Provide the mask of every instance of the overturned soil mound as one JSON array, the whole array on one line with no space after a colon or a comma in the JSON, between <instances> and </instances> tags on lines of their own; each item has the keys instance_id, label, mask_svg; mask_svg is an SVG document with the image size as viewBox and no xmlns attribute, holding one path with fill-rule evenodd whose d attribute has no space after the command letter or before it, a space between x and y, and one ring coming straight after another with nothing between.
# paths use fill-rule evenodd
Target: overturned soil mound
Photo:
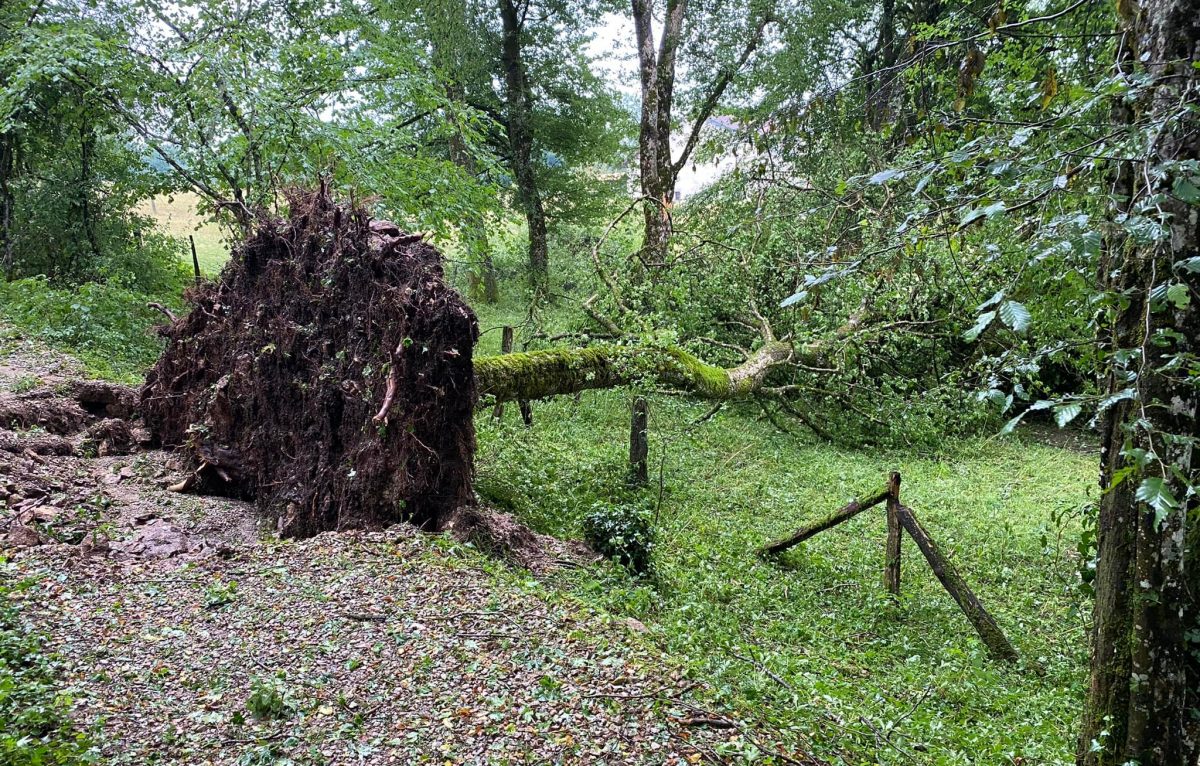
<instances>
[{"instance_id":1,"label":"overturned soil mound","mask_svg":"<svg viewBox=\"0 0 1200 766\"><path fill-rule=\"evenodd\" d=\"M201 286L191 296L195 308L165 329L169 347L149 373L141 393L142 415L156 442L181 449L192 475L186 482L200 491L254 500L261 511L278 518L281 534L302 537L348 527L384 525L404 520L439 529L451 510L472 499L471 463L474 446L472 414L476 396L471 352L479 331L473 313L445 282L438 251L389 223L371 220L363 209L336 205L324 191L292 197L290 219L265 221L254 236L236 250L217 283Z\"/></svg>"}]
</instances>

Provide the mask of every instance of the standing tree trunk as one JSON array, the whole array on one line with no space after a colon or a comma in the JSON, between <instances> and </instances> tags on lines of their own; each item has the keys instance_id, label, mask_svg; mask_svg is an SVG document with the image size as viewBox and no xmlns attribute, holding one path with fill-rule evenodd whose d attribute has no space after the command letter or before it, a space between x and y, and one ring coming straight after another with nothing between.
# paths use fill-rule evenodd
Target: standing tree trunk
<instances>
[{"instance_id":1,"label":"standing tree trunk","mask_svg":"<svg viewBox=\"0 0 1200 766\"><path fill-rule=\"evenodd\" d=\"M665 269L669 264L669 246L672 233L671 209L678 177L698 143L705 123L711 117L728 87L763 41L765 28L772 18L770 11L762 12L750 20L746 42L737 59L712 77L708 91L691 116L691 125L678 157L672 159L672 118L677 54L681 43L688 0L667 0L662 31L656 48L653 30L653 0L632 0L631 8L638 49L640 87L642 99L639 128L639 167L644 217L644 239L641 257L642 266L651 271Z\"/></svg>"},{"instance_id":2,"label":"standing tree trunk","mask_svg":"<svg viewBox=\"0 0 1200 766\"><path fill-rule=\"evenodd\" d=\"M459 230L470 267L469 281L472 299L480 299L489 304L499 303L499 286L483 216L477 209L463 214ZM472 177L476 176L476 163L465 142L461 128L456 128L449 141L450 159ZM453 83L446 87L447 97L453 103L458 104L464 101L461 84Z\"/></svg>"},{"instance_id":3,"label":"standing tree trunk","mask_svg":"<svg viewBox=\"0 0 1200 766\"><path fill-rule=\"evenodd\" d=\"M503 30L502 45L502 64L504 76L508 134L512 167L514 172L518 199L524 211L528 226L529 248L529 279L535 293L545 293L549 284L549 263L546 220L533 161L533 139L531 125L530 92L523 60L521 41L522 21L513 0L499 0L499 4Z\"/></svg>"},{"instance_id":4,"label":"standing tree trunk","mask_svg":"<svg viewBox=\"0 0 1200 766\"><path fill-rule=\"evenodd\" d=\"M13 195L10 182L15 164L15 138L11 133L0 134L0 273L6 279L11 280L15 274L14 249L12 229L13 211Z\"/></svg>"},{"instance_id":5,"label":"standing tree trunk","mask_svg":"<svg viewBox=\"0 0 1200 766\"><path fill-rule=\"evenodd\" d=\"M642 100L639 129L639 167L644 216L644 238L641 261L649 270L665 267L672 228L670 210L675 188L676 177L671 160L671 114L675 73L675 62L688 0L668 0L664 24L657 52L652 27L653 4L650 0L632 0L632 10L638 48L640 83Z\"/></svg>"},{"instance_id":6,"label":"standing tree trunk","mask_svg":"<svg viewBox=\"0 0 1200 766\"><path fill-rule=\"evenodd\" d=\"M868 54L863 69L866 76L866 114L868 123L872 129L878 131L883 125L888 114L895 75L890 71L896 62L897 52L895 41L896 31L896 15L895 0L882 0L878 39L874 49Z\"/></svg>"},{"instance_id":7,"label":"standing tree trunk","mask_svg":"<svg viewBox=\"0 0 1200 766\"><path fill-rule=\"evenodd\" d=\"M1167 236L1151 245L1120 236L1110 238L1101 273L1111 295L1120 296L1102 340L1115 360L1107 384L1112 396L1133 388L1137 395L1108 409L1103 436L1102 476L1091 678L1078 759L1083 766L1115 766L1130 763L1194 765L1200 752L1200 621L1198 617L1200 537L1195 497L1188 494L1199 478L1191 442L1197 437L1196 337L1200 322L1197 274L1181 265L1200 245L1200 214L1195 206L1172 194L1187 164L1200 159L1200 121L1194 107L1199 79L1195 64L1200 43L1195 0L1147 0L1118 3L1122 35L1118 68L1127 77L1146 71L1151 76L1134 105L1118 104L1115 117L1149 139L1143 161L1126 163L1116 171L1117 221L1149 196L1162 196L1157 205Z\"/></svg>"},{"instance_id":8,"label":"standing tree trunk","mask_svg":"<svg viewBox=\"0 0 1200 766\"><path fill-rule=\"evenodd\" d=\"M68 278L78 278L83 270L89 271L97 265L102 256L92 206L93 163L96 139L95 133L85 115L79 129L80 151L80 170L77 203L79 207L80 222L93 262L88 266L82 266L78 260L78 252L72 253L68 268Z\"/></svg>"}]
</instances>

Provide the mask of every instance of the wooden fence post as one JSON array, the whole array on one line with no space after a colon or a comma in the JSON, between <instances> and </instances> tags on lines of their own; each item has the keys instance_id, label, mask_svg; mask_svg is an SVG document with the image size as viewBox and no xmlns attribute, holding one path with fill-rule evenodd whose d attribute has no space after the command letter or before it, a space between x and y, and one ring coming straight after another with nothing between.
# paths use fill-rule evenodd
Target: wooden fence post
<instances>
[{"instance_id":1,"label":"wooden fence post","mask_svg":"<svg viewBox=\"0 0 1200 766\"><path fill-rule=\"evenodd\" d=\"M648 483L648 405L644 397L639 396L634 399L632 405L629 458L630 466L630 485L636 487L645 487Z\"/></svg>"},{"instance_id":2,"label":"wooden fence post","mask_svg":"<svg viewBox=\"0 0 1200 766\"><path fill-rule=\"evenodd\" d=\"M887 512L887 538L885 558L884 585L893 598L898 598L901 591L901 557L902 527L899 516L901 478L899 472L893 471L889 474L888 487Z\"/></svg>"},{"instance_id":3,"label":"wooden fence post","mask_svg":"<svg viewBox=\"0 0 1200 766\"><path fill-rule=\"evenodd\" d=\"M984 607L948 559L947 560L909 507L898 505L897 514L903 526L914 540L929 563L936 577L958 604L975 629L993 658L1015 663L1019 656L993 617Z\"/></svg>"},{"instance_id":4,"label":"wooden fence post","mask_svg":"<svg viewBox=\"0 0 1200 766\"><path fill-rule=\"evenodd\" d=\"M504 326L502 330L501 354L507 354L512 352L514 337L514 329L510 326ZM495 406L493 412L493 417L498 420L502 418L504 409L504 402L498 401Z\"/></svg>"},{"instance_id":5,"label":"wooden fence post","mask_svg":"<svg viewBox=\"0 0 1200 766\"><path fill-rule=\"evenodd\" d=\"M196 284L199 284L201 280L201 274L193 235L189 234L189 239L192 258L194 271L194 280Z\"/></svg>"}]
</instances>

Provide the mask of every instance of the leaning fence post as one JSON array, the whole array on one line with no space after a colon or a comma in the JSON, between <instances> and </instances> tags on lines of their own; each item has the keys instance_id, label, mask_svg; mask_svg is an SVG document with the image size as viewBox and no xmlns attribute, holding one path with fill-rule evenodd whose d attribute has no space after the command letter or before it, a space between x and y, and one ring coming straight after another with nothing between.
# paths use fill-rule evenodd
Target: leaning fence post
<instances>
[{"instance_id":1,"label":"leaning fence post","mask_svg":"<svg viewBox=\"0 0 1200 766\"><path fill-rule=\"evenodd\" d=\"M512 352L514 337L514 329L510 326L504 326L502 330L501 350L501 354L507 354ZM502 418L504 409L503 401L497 401L493 411L493 417L498 420Z\"/></svg>"},{"instance_id":2,"label":"leaning fence post","mask_svg":"<svg viewBox=\"0 0 1200 766\"><path fill-rule=\"evenodd\" d=\"M634 399L632 405L629 458L630 466L630 485L636 487L645 487L648 483L648 405L644 397L639 396Z\"/></svg>"},{"instance_id":3,"label":"leaning fence post","mask_svg":"<svg viewBox=\"0 0 1200 766\"><path fill-rule=\"evenodd\" d=\"M958 604L973 626L993 658L1013 662L1018 658L1017 653L993 617L984 607L951 563L940 551L937 545L920 523L912 509L902 505L897 505L897 516L929 563L936 577Z\"/></svg>"},{"instance_id":4,"label":"leaning fence post","mask_svg":"<svg viewBox=\"0 0 1200 766\"><path fill-rule=\"evenodd\" d=\"M885 557L884 586L894 599L899 597L901 589L901 557L902 527L899 516L900 498L899 500L901 478L899 472L893 471L889 474L887 506L887 539Z\"/></svg>"}]
</instances>

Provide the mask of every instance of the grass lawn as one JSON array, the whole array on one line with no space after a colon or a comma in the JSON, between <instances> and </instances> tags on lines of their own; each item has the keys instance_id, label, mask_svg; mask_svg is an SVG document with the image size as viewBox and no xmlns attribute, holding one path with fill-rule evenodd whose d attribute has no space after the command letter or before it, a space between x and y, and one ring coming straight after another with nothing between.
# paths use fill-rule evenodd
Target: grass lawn
<instances>
[{"instance_id":1,"label":"grass lawn","mask_svg":"<svg viewBox=\"0 0 1200 766\"><path fill-rule=\"evenodd\" d=\"M165 231L172 235L186 239L190 234L194 239L200 268L205 275L214 276L229 258L227 237L219 226L197 213L199 198L195 193L183 192L158 197L143 201L138 208L139 213L154 218ZM190 253L185 256L190 264Z\"/></svg>"},{"instance_id":2,"label":"grass lawn","mask_svg":"<svg viewBox=\"0 0 1200 766\"><path fill-rule=\"evenodd\" d=\"M948 442L935 454L843 449L820 443L807 434L788 435L757 419L754 409L727 409L701 425L693 424L710 408L681 396L651 395L651 488L625 490L630 391L607 391L534 404L534 428L525 430L511 405L499 425L487 413L479 416L478 486L482 494L544 532L579 537L582 518L598 504L627 503L652 508L660 533L654 579L639 582L611 566L560 575L569 593L646 623L651 637L714 687L721 702L784 732L785 745L845 764L1073 764L1074 737L1084 689L1091 601L1077 588L1078 507L1093 496L1097 457L1018 438ZM757 547L881 484L889 468L904 476L903 496L992 613L1022 656L1012 667L990 660L966 619L936 580L912 540L904 541L903 599L896 607L886 598L881 582L886 527L882 506L821 534L770 563L754 555ZM521 312L480 309L482 328L521 322ZM485 335L478 353L495 353L499 330Z\"/></svg>"}]
</instances>

